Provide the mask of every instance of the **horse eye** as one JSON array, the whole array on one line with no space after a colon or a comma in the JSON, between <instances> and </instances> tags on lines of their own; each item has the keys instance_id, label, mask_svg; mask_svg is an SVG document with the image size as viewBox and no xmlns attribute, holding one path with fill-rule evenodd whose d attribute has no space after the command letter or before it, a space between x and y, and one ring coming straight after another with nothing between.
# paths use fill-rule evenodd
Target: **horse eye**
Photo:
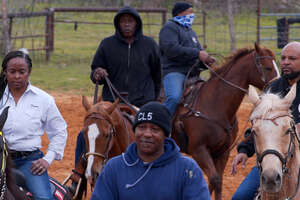
<instances>
[{"instance_id":1,"label":"horse eye","mask_svg":"<svg viewBox=\"0 0 300 200\"><path fill-rule=\"evenodd\" d=\"M272 68L270 67L265 67L264 69L267 71L272 71Z\"/></svg>"},{"instance_id":2,"label":"horse eye","mask_svg":"<svg viewBox=\"0 0 300 200\"><path fill-rule=\"evenodd\" d=\"M285 132L285 135L291 134L292 132L292 130L290 128L286 130L288 131Z\"/></svg>"}]
</instances>

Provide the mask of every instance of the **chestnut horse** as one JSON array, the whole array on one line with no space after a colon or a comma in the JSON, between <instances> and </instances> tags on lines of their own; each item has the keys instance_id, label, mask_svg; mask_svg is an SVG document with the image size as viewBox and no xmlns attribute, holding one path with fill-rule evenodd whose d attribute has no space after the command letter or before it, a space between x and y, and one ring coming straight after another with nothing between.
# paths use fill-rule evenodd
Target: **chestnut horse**
<instances>
[{"instance_id":1,"label":"chestnut horse","mask_svg":"<svg viewBox=\"0 0 300 200\"><path fill-rule=\"evenodd\" d=\"M261 89L272 79L280 76L274 60L274 55L270 49L262 48L255 44L255 49L239 49L236 53L229 57L224 65L216 70L208 81L199 86L193 103L189 104L182 102L178 107L175 114L173 122L172 136L183 151L193 157L208 177L210 193L214 192L215 200L220 200L222 191L222 178L231 148L237 136L238 128L236 113L247 91L249 83Z\"/></svg>"},{"instance_id":2,"label":"chestnut horse","mask_svg":"<svg viewBox=\"0 0 300 200\"><path fill-rule=\"evenodd\" d=\"M119 155L126 150L127 146L134 140L131 121L130 123L130 117L124 117L127 116L132 116L136 114L130 107L119 103L118 99L113 103L99 99L97 103L93 105L89 103L86 97L82 97L82 104L86 111L83 130L87 153L83 155L73 171L74 173L69 177L73 182L78 183L75 199L81 199L83 190L86 189L86 178L93 189L96 182L96 178L101 172L107 160L112 157ZM85 182L81 185L82 180ZM68 181L67 179L64 184Z\"/></svg>"},{"instance_id":3,"label":"chestnut horse","mask_svg":"<svg viewBox=\"0 0 300 200\"><path fill-rule=\"evenodd\" d=\"M256 147L257 164L260 171L260 189L261 199L266 200L276 199L280 200L285 199L300 199L299 183L300 173L300 160L299 139L295 131L295 127L293 119L289 109L296 95L296 84L294 84L288 94L283 98L276 94L266 93L259 98L256 90L252 87L249 88L249 99L255 106L250 117L250 120L252 124L252 132L254 139L255 149Z\"/></svg>"}]
</instances>

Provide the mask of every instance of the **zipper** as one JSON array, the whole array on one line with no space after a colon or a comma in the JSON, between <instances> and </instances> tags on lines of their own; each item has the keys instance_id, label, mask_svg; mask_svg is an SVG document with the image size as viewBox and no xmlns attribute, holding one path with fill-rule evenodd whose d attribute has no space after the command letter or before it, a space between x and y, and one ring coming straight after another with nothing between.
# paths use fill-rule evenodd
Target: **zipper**
<instances>
[{"instance_id":1,"label":"zipper","mask_svg":"<svg viewBox=\"0 0 300 200\"><path fill-rule=\"evenodd\" d=\"M130 62L130 57L131 45L129 42L128 49L128 55L127 70L125 84L127 91L128 89L128 82L129 76Z\"/></svg>"}]
</instances>

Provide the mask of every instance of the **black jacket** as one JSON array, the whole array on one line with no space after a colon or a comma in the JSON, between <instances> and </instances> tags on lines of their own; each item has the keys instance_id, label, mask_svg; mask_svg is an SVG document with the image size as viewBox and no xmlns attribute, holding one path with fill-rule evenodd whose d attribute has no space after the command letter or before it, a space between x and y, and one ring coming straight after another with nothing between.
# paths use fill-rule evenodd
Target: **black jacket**
<instances>
[{"instance_id":1,"label":"black jacket","mask_svg":"<svg viewBox=\"0 0 300 200\"><path fill-rule=\"evenodd\" d=\"M141 106L150 101L156 100L159 95L161 86L161 68L158 45L156 43L153 39L142 34L142 22L140 17L136 10L128 6L121 9L114 18L115 34L102 40L94 56L91 67L92 70L91 75L91 80L95 83L92 77L95 69L99 67L106 69L109 75L108 77L119 92L129 92L128 98L129 102L137 106ZM134 41L129 45L127 42L120 32L119 23L120 16L125 13L133 15L137 22L137 28ZM103 101L114 101L104 78L99 84L104 84L102 92Z\"/></svg>"},{"instance_id":2,"label":"black jacket","mask_svg":"<svg viewBox=\"0 0 300 200\"><path fill-rule=\"evenodd\" d=\"M179 24L171 19L164 25L160 32L159 37L159 43L161 55L161 59L163 70L163 76L171 72L178 72L182 73L186 75L190 68L195 64L199 57L199 53L202 48L198 40L196 33L190 28L184 27ZM200 67L205 68L202 62Z\"/></svg>"},{"instance_id":3,"label":"black jacket","mask_svg":"<svg viewBox=\"0 0 300 200\"><path fill-rule=\"evenodd\" d=\"M270 92L275 93L279 93L283 98L288 93L291 87L288 83L288 80L283 77L281 77L272 83L268 89ZM294 120L296 124L300 122L300 115L299 108L298 108L300 104L300 95L300 82L298 81L297 83L296 96L291 106L291 109ZM254 142L254 140L252 136L245 142L241 142L237 147L238 152L241 153L245 153L250 157L255 153ZM252 128L248 128L245 133L245 137L249 136Z\"/></svg>"}]
</instances>

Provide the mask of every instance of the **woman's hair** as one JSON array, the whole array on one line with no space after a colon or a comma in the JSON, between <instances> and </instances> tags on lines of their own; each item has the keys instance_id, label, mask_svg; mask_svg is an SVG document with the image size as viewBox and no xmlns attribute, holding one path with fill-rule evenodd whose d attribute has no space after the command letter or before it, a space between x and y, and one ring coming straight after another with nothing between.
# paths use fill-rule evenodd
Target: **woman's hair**
<instances>
[{"instance_id":1,"label":"woman's hair","mask_svg":"<svg viewBox=\"0 0 300 200\"><path fill-rule=\"evenodd\" d=\"M5 57L2 62L2 69L0 75L0 99L2 99L5 88L6 88L7 82L6 78L5 73L4 73L7 67L7 64L11 59L19 57L22 58L24 58L26 62L28 65L29 71L30 71L32 67L32 63L31 59L28 54L23 52L24 51L10 51Z\"/></svg>"}]
</instances>

